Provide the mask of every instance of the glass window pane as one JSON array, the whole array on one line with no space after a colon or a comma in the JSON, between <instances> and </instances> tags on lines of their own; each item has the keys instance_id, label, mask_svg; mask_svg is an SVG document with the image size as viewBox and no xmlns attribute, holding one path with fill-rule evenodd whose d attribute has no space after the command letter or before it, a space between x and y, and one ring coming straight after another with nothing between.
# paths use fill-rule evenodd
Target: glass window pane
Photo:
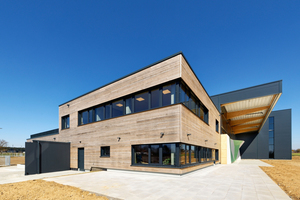
<instances>
[{"instance_id":1,"label":"glass window pane","mask_svg":"<svg viewBox=\"0 0 300 200\"><path fill-rule=\"evenodd\" d=\"M198 161L197 154L195 148L195 146L191 146L191 152L190 150L191 156L191 163L197 163Z\"/></svg>"},{"instance_id":2,"label":"glass window pane","mask_svg":"<svg viewBox=\"0 0 300 200\"><path fill-rule=\"evenodd\" d=\"M66 128L69 128L70 127L69 122L69 117L70 116L66 117Z\"/></svg>"},{"instance_id":3,"label":"glass window pane","mask_svg":"<svg viewBox=\"0 0 300 200\"><path fill-rule=\"evenodd\" d=\"M96 108L95 111L95 121L99 121L104 119L104 110L103 106Z\"/></svg>"},{"instance_id":4,"label":"glass window pane","mask_svg":"<svg viewBox=\"0 0 300 200\"><path fill-rule=\"evenodd\" d=\"M208 124L209 113L207 109L205 107L204 110L204 122L206 122Z\"/></svg>"},{"instance_id":5,"label":"glass window pane","mask_svg":"<svg viewBox=\"0 0 300 200\"><path fill-rule=\"evenodd\" d=\"M274 142L274 138L269 138L269 144L271 145L272 144L273 146Z\"/></svg>"},{"instance_id":6,"label":"glass window pane","mask_svg":"<svg viewBox=\"0 0 300 200\"><path fill-rule=\"evenodd\" d=\"M186 164L189 164L190 162L189 158L190 152L189 154L190 146L191 145L186 145Z\"/></svg>"},{"instance_id":7,"label":"glass window pane","mask_svg":"<svg viewBox=\"0 0 300 200\"><path fill-rule=\"evenodd\" d=\"M274 117L269 117L269 124L274 124Z\"/></svg>"},{"instance_id":8,"label":"glass window pane","mask_svg":"<svg viewBox=\"0 0 300 200\"><path fill-rule=\"evenodd\" d=\"M148 110L149 100L148 96L149 98L148 92L143 92L145 93L142 93L135 95L134 106L135 110L133 111L138 112Z\"/></svg>"},{"instance_id":9,"label":"glass window pane","mask_svg":"<svg viewBox=\"0 0 300 200\"><path fill-rule=\"evenodd\" d=\"M191 96L189 103L189 108L192 112L196 114L196 101L194 96Z\"/></svg>"},{"instance_id":10,"label":"glass window pane","mask_svg":"<svg viewBox=\"0 0 300 200\"><path fill-rule=\"evenodd\" d=\"M123 114L123 107L124 109L123 105L124 107L123 102L123 100L118 100L120 101L116 101L112 103L112 117L116 117L124 115Z\"/></svg>"},{"instance_id":11,"label":"glass window pane","mask_svg":"<svg viewBox=\"0 0 300 200\"><path fill-rule=\"evenodd\" d=\"M180 102L183 103L185 102L186 94L186 90L183 84L181 84L180 87Z\"/></svg>"},{"instance_id":12,"label":"glass window pane","mask_svg":"<svg viewBox=\"0 0 300 200\"><path fill-rule=\"evenodd\" d=\"M151 163L158 164L159 164L159 145L151 145Z\"/></svg>"},{"instance_id":13,"label":"glass window pane","mask_svg":"<svg viewBox=\"0 0 300 200\"><path fill-rule=\"evenodd\" d=\"M162 90L162 99L163 97L162 102L162 106L165 106L170 105L175 103L175 84L169 84L171 85L164 86Z\"/></svg>"},{"instance_id":14,"label":"glass window pane","mask_svg":"<svg viewBox=\"0 0 300 200\"><path fill-rule=\"evenodd\" d=\"M159 89L154 89L156 90L152 90L151 93L151 108L155 108L159 107L159 95L160 97L159 92L160 92Z\"/></svg>"},{"instance_id":15,"label":"glass window pane","mask_svg":"<svg viewBox=\"0 0 300 200\"><path fill-rule=\"evenodd\" d=\"M162 158L163 165L175 165L175 159L176 145L174 144L163 144L162 148L163 154L163 160Z\"/></svg>"},{"instance_id":16,"label":"glass window pane","mask_svg":"<svg viewBox=\"0 0 300 200\"><path fill-rule=\"evenodd\" d=\"M110 108L111 110L111 106L112 105L109 104L105 105L105 119L108 119L112 117L110 117L111 115L110 116L111 112Z\"/></svg>"},{"instance_id":17,"label":"glass window pane","mask_svg":"<svg viewBox=\"0 0 300 200\"><path fill-rule=\"evenodd\" d=\"M273 130L274 128L274 124L273 123L269 123L269 130Z\"/></svg>"},{"instance_id":18,"label":"glass window pane","mask_svg":"<svg viewBox=\"0 0 300 200\"><path fill-rule=\"evenodd\" d=\"M131 98L127 98L125 101L126 106L125 110L126 114L131 114L132 112L132 98L130 97Z\"/></svg>"},{"instance_id":19,"label":"glass window pane","mask_svg":"<svg viewBox=\"0 0 300 200\"><path fill-rule=\"evenodd\" d=\"M274 136L274 132L273 131L269 131L269 138L273 138Z\"/></svg>"},{"instance_id":20,"label":"glass window pane","mask_svg":"<svg viewBox=\"0 0 300 200\"><path fill-rule=\"evenodd\" d=\"M92 109L90 110L89 111L89 117L88 121L89 123L93 122L93 109Z\"/></svg>"},{"instance_id":21,"label":"glass window pane","mask_svg":"<svg viewBox=\"0 0 300 200\"><path fill-rule=\"evenodd\" d=\"M180 149L180 163L181 165L185 165L185 144L181 144Z\"/></svg>"},{"instance_id":22,"label":"glass window pane","mask_svg":"<svg viewBox=\"0 0 300 200\"><path fill-rule=\"evenodd\" d=\"M202 119L204 122L204 108L201 104L200 106L200 117L199 115L200 119Z\"/></svg>"},{"instance_id":23,"label":"glass window pane","mask_svg":"<svg viewBox=\"0 0 300 200\"><path fill-rule=\"evenodd\" d=\"M134 146L134 155L135 161L133 161L137 164L149 164L148 161L148 145L136 145L138 146Z\"/></svg>"},{"instance_id":24,"label":"glass window pane","mask_svg":"<svg viewBox=\"0 0 300 200\"><path fill-rule=\"evenodd\" d=\"M88 111L85 111L81 113L81 124L84 125L82 124L87 124L88 122Z\"/></svg>"}]
</instances>

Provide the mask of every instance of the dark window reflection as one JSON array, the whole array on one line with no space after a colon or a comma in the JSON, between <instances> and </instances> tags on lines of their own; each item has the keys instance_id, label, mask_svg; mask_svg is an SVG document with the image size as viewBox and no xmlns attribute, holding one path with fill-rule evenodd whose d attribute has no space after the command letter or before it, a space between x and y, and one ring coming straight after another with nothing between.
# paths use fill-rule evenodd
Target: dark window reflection
<instances>
[{"instance_id":1,"label":"dark window reflection","mask_svg":"<svg viewBox=\"0 0 300 200\"><path fill-rule=\"evenodd\" d=\"M123 114L123 108L124 110L123 100L118 100L120 101L113 102L112 105L112 117L116 117L124 115Z\"/></svg>"},{"instance_id":2,"label":"dark window reflection","mask_svg":"<svg viewBox=\"0 0 300 200\"><path fill-rule=\"evenodd\" d=\"M95 111L95 121L100 121L104 119L104 110L103 106L96 108Z\"/></svg>"},{"instance_id":3,"label":"dark window reflection","mask_svg":"<svg viewBox=\"0 0 300 200\"><path fill-rule=\"evenodd\" d=\"M196 100L194 96L191 96L189 103L189 108L192 112L196 114Z\"/></svg>"},{"instance_id":4,"label":"dark window reflection","mask_svg":"<svg viewBox=\"0 0 300 200\"><path fill-rule=\"evenodd\" d=\"M151 93L151 108L155 108L159 107L159 102L160 98L159 91L160 93L159 89L154 89L156 90L152 90Z\"/></svg>"},{"instance_id":5,"label":"dark window reflection","mask_svg":"<svg viewBox=\"0 0 300 200\"><path fill-rule=\"evenodd\" d=\"M138 112L148 110L149 103L148 94L149 96L148 92L143 92L145 93L142 93L135 95L134 106L135 112Z\"/></svg>"},{"instance_id":6,"label":"dark window reflection","mask_svg":"<svg viewBox=\"0 0 300 200\"><path fill-rule=\"evenodd\" d=\"M190 155L189 151L190 149L190 145L186 145L186 164L189 164L190 162Z\"/></svg>"},{"instance_id":7,"label":"dark window reflection","mask_svg":"<svg viewBox=\"0 0 300 200\"><path fill-rule=\"evenodd\" d=\"M163 165L175 165L175 161L176 145L174 144L163 144L162 146L163 156L163 160L162 158Z\"/></svg>"},{"instance_id":8,"label":"dark window reflection","mask_svg":"<svg viewBox=\"0 0 300 200\"><path fill-rule=\"evenodd\" d=\"M108 104L106 105L105 106L105 119L107 119L111 118L111 106L112 105Z\"/></svg>"},{"instance_id":9,"label":"dark window reflection","mask_svg":"<svg viewBox=\"0 0 300 200\"><path fill-rule=\"evenodd\" d=\"M162 90L162 105L165 106L170 105L175 103L175 84L171 84L171 85L164 86Z\"/></svg>"},{"instance_id":10,"label":"dark window reflection","mask_svg":"<svg viewBox=\"0 0 300 200\"><path fill-rule=\"evenodd\" d=\"M180 149L180 163L181 165L185 165L186 164L185 157L185 144L181 144Z\"/></svg>"},{"instance_id":11,"label":"dark window reflection","mask_svg":"<svg viewBox=\"0 0 300 200\"><path fill-rule=\"evenodd\" d=\"M88 122L88 111L85 111L81 113L81 124L87 124Z\"/></svg>"},{"instance_id":12,"label":"dark window reflection","mask_svg":"<svg viewBox=\"0 0 300 200\"><path fill-rule=\"evenodd\" d=\"M139 146L134 146L134 163L139 164L149 164L148 159L148 145L137 145Z\"/></svg>"},{"instance_id":13,"label":"dark window reflection","mask_svg":"<svg viewBox=\"0 0 300 200\"><path fill-rule=\"evenodd\" d=\"M89 117L88 122L90 123L94 121L93 116L93 109L89 110Z\"/></svg>"},{"instance_id":14,"label":"dark window reflection","mask_svg":"<svg viewBox=\"0 0 300 200\"><path fill-rule=\"evenodd\" d=\"M131 98L127 98L125 101L126 108L125 109L125 113L127 114L131 114L132 112L132 98L130 97Z\"/></svg>"},{"instance_id":15,"label":"dark window reflection","mask_svg":"<svg viewBox=\"0 0 300 200\"><path fill-rule=\"evenodd\" d=\"M191 151L190 155L191 153L191 163L197 163L198 161L197 154L195 150L195 146L191 146L190 149L191 147L190 153Z\"/></svg>"},{"instance_id":16,"label":"dark window reflection","mask_svg":"<svg viewBox=\"0 0 300 200\"><path fill-rule=\"evenodd\" d=\"M159 145L151 145L151 163L158 164L159 164Z\"/></svg>"}]
</instances>

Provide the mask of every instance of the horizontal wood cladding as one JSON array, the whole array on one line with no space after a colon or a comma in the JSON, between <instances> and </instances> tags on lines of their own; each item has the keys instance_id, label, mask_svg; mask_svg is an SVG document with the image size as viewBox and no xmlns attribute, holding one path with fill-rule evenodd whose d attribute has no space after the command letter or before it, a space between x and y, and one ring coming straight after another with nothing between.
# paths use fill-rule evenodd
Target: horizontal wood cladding
<instances>
[{"instance_id":1,"label":"horizontal wood cladding","mask_svg":"<svg viewBox=\"0 0 300 200\"><path fill-rule=\"evenodd\" d=\"M204 105L206 106L209 111L209 125L215 128L215 122L216 118L220 123L220 119L219 112L210 98L203 87L200 83L195 75L186 61L182 55L181 60L181 77L184 81L190 88ZM219 129L220 131L220 126Z\"/></svg>"},{"instance_id":2,"label":"horizontal wood cladding","mask_svg":"<svg viewBox=\"0 0 300 200\"><path fill-rule=\"evenodd\" d=\"M121 169L131 170L131 145L137 144L164 143L179 142L180 106L182 105L172 105L167 107L147 111L102 121L60 131L60 141L66 141L71 142L71 168L77 168L77 149L84 146L85 160L85 169L89 169L92 167L97 167ZM110 146L110 157L100 157L100 146ZM160 137L160 132L164 132L164 137ZM118 141L118 137L121 137L120 141Z\"/></svg>"},{"instance_id":3,"label":"horizontal wood cladding","mask_svg":"<svg viewBox=\"0 0 300 200\"><path fill-rule=\"evenodd\" d=\"M194 145L206 147L214 149L220 149L220 134L215 131L215 124L211 125L209 125L204 122L187 108L183 105L181 105L181 121L180 119L181 125L181 139L180 137L181 142ZM188 136L187 135L187 134L192 134ZM204 141L207 140L206 142Z\"/></svg>"},{"instance_id":4,"label":"horizontal wood cladding","mask_svg":"<svg viewBox=\"0 0 300 200\"><path fill-rule=\"evenodd\" d=\"M131 94L141 90L167 82L176 79L180 77L180 58L181 54L171 58L141 71L106 86L65 104L61 105L59 108L59 116L60 118L65 115L71 114L71 119L73 115L77 115L77 111L90 107ZM71 126L75 125L71 122ZM66 105L69 104L69 107ZM76 123L77 126L77 120Z\"/></svg>"},{"instance_id":5,"label":"horizontal wood cladding","mask_svg":"<svg viewBox=\"0 0 300 200\"><path fill-rule=\"evenodd\" d=\"M41 137L29 139L26 140L26 142L32 142L34 140L50 141L60 141L59 140L59 134L55 134L53 135L52 135ZM54 139L55 137L55 140Z\"/></svg>"}]
</instances>

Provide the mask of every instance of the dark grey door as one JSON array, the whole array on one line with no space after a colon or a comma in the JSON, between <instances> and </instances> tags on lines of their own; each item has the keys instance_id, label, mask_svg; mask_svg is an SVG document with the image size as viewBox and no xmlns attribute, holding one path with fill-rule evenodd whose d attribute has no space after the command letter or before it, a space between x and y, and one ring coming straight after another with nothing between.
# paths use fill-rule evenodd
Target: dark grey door
<instances>
[{"instance_id":1,"label":"dark grey door","mask_svg":"<svg viewBox=\"0 0 300 200\"><path fill-rule=\"evenodd\" d=\"M84 171L84 148L78 148L78 167L80 171Z\"/></svg>"}]
</instances>

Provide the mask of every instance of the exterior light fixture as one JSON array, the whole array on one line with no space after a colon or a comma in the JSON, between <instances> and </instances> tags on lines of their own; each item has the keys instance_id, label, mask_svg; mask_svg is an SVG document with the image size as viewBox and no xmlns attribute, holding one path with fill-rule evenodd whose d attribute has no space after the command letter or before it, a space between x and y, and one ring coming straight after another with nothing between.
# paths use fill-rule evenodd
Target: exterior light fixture
<instances>
[{"instance_id":1,"label":"exterior light fixture","mask_svg":"<svg viewBox=\"0 0 300 200\"><path fill-rule=\"evenodd\" d=\"M121 138L119 137L117 137L117 138L119 142Z\"/></svg>"},{"instance_id":2,"label":"exterior light fixture","mask_svg":"<svg viewBox=\"0 0 300 200\"><path fill-rule=\"evenodd\" d=\"M217 143L214 143L215 146Z\"/></svg>"},{"instance_id":3,"label":"exterior light fixture","mask_svg":"<svg viewBox=\"0 0 300 200\"><path fill-rule=\"evenodd\" d=\"M188 136L192 135L190 134L190 133L186 135Z\"/></svg>"},{"instance_id":4,"label":"exterior light fixture","mask_svg":"<svg viewBox=\"0 0 300 200\"><path fill-rule=\"evenodd\" d=\"M162 131L160 134L160 138L161 138L165 135L164 134Z\"/></svg>"},{"instance_id":5,"label":"exterior light fixture","mask_svg":"<svg viewBox=\"0 0 300 200\"><path fill-rule=\"evenodd\" d=\"M71 105L67 104L68 107Z\"/></svg>"},{"instance_id":6,"label":"exterior light fixture","mask_svg":"<svg viewBox=\"0 0 300 200\"><path fill-rule=\"evenodd\" d=\"M57 138L53 138L54 142L56 139Z\"/></svg>"},{"instance_id":7,"label":"exterior light fixture","mask_svg":"<svg viewBox=\"0 0 300 200\"><path fill-rule=\"evenodd\" d=\"M78 142L81 143L81 141Z\"/></svg>"},{"instance_id":8,"label":"exterior light fixture","mask_svg":"<svg viewBox=\"0 0 300 200\"><path fill-rule=\"evenodd\" d=\"M208 140L205 140L206 143Z\"/></svg>"}]
</instances>

